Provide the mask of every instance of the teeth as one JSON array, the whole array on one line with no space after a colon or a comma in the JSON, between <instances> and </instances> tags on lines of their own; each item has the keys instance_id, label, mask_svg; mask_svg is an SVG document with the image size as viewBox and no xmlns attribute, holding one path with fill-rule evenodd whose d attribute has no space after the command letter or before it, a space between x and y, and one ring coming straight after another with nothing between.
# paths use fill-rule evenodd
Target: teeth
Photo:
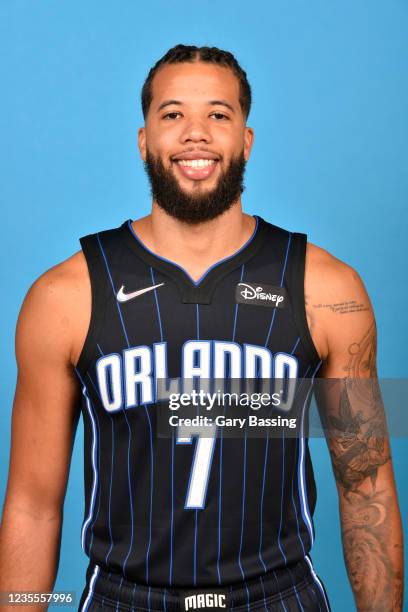
<instances>
[{"instance_id":1,"label":"teeth","mask_svg":"<svg viewBox=\"0 0 408 612\"><path fill-rule=\"evenodd\" d=\"M196 159L192 160L178 160L178 164L183 166L197 168L202 168L207 167L214 164L216 160L210 159Z\"/></svg>"}]
</instances>

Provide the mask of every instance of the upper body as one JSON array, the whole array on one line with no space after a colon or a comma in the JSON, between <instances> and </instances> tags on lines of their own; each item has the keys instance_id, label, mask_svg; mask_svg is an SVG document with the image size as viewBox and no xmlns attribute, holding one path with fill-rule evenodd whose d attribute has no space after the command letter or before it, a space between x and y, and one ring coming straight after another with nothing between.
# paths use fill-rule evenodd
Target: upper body
<instances>
[{"instance_id":1,"label":"upper body","mask_svg":"<svg viewBox=\"0 0 408 612\"><path fill-rule=\"evenodd\" d=\"M242 102L242 88L235 72L225 67L203 62L184 62L161 66L151 83L150 95L145 98L145 125L139 132L139 149L152 183L153 199L151 214L132 223L133 229L146 248L182 267L196 281L214 264L238 251L254 231L254 218L242 212L241 197L243 167L250 157L254 134L246 125L247 108ZM323 417L331 426L354 418L354 439L346 447L338 436L328 440L339 494L344 549L352 587L360 610L398 610L402 594L401 531L388 439L384 430L381 400L376 392L362 401L355 387L355 379L376 379L376 331L374 313L362 280L354 269L310 241L307 245L304 281L307 321L313 342L322 363L319 377L345 380L340 401L322 397ZM92 295L88 268L83 252L79 252L47 271L30 288L21 310L17 326L16 347L18 378L13 413L13 433L9 479L3 520L13 513L49 523L60 522L78 413L79 385L74 371L82 351L91 319ZM358 551L374 556L373 566L381 560L381 571L372 586L369 568L364 576L359 565ZM365 425L368 421L384 433L376 439ZM218 189L216 202L205 196ZM190 163L193 158L210 161Z\"/></svg>"}]
</instances>

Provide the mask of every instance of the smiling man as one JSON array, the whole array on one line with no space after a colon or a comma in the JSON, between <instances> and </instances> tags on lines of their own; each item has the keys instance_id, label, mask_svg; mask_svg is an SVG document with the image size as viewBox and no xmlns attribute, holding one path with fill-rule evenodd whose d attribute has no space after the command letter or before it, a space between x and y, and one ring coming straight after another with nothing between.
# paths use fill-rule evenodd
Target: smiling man
<instances>
[{"instance_id":1,"label":"smiling man","mask_svg":"<svg viewBox=\"0 0 408 612\"><path fill-rule=\"evenodd\" d=\"M145 125L139 131L139 149L151 183L152 214L81 238L81 251L43 274L29 289L18 320L16 342L18 377L13 414L13 432L9 479L0 535L0 591L51 591L57 572L63 505L75 428L82 410L85 436L85 510L81 544L90 560L80 610L111 608L118 610L329 610L328 597L309 556L314 540L313 514L317 495L307 440L307 412L315 378L336 380L319 397L338 489L345 559L358 611L402 610L402 533L385 422L376 374L376 330L372 306L360 278L352 268L306 240L305 234L288 231L242 211L243 176L255 135L247 123L252 95L245 73L231 53L214 48L177 45L152 67L141 92ZM276 418L258 420L276 425L257 437L249 434L248 407L223 405L223 418L243 423L231 437L209 417L206 431L191 418L160 436L158 382L163 382L166 394L185 392L179 382L198 381L203 387L212 379L233 381L242 378L270 383ZM297 436L280 426L296 414Z\"/></svg>"}]
</instances>

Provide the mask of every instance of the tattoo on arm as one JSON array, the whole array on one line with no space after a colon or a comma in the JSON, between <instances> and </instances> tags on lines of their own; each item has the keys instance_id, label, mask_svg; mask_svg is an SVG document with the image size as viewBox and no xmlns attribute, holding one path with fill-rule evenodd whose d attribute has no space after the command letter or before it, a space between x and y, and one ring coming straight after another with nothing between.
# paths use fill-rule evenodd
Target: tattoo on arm
<instances>
[{"instance_id":1,"label":"tattoo on arm","mask_svg":"<svg viewBox=\"0 0 408 612\"><path fill-rule=\"evenodd\" d=\"M328 401L322 416L327 436L342 509L342 532L343 546L349 575L359 610L388 612L402 610L402 573L393 558L397 557L395 547L403 547L392 528L393 524L395 498L387 491L378 490L377 481L379 468L390 461L387 429L376 369L376 329L374 321L360 341L348 346L348 360L344 367L346 376L335 383L336 390Z\"/></svg>"},{"instance_id":2,"label":"tattoo on arm","mask_svg":"<svg viewBox=\"0 0 408 612\"><path fill-rule=\"evenodd\" d=\"M341 380L337 413L334 411L328 414L328 427L335 474L337 480L342 486L346 497L351 492L361 494L359 487L369 477L374 490L379 467L391 459L385 444L387 431L380 389L377 377L375 361L376 351L376 334L374 322L359 343L354 343L349 346L349 360L345 368L347 376Z\"/></svg>"},{"instance_id":3,"label":"tattoo on arm","mask_svg":"<svg viewBox=\"0 0 408 612\"><path fill-rule=\"evenodd\" d=\"M313 308L320 309L326 308L331 310L332 312L340 314L345 314L359 312L369 311L368 305L354 300L350 300L346 301L331 303L323 303L313 304Z\"/></svg>"}]
</instances>

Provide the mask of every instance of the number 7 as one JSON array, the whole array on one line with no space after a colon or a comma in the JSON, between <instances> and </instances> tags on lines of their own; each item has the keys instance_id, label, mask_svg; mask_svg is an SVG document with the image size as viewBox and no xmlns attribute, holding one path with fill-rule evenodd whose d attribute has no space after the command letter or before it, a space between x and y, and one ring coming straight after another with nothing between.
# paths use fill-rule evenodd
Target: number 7
<instances>
[{"instance_id":1,"label":"number 7","mask_svg":"<svg viewBox=\"0 0 408 612\"><path fill-rule=\"evenodd\" d=\"M209 426L200 425L196 426L191 426L179 425L177 429L177 436L176 440L177 444L192 444L193 437L197 438L189 481L185 505L185 509L204 509L209 478L215 445L217 426L213 424Z\"/></svg>"}]
</instances>

